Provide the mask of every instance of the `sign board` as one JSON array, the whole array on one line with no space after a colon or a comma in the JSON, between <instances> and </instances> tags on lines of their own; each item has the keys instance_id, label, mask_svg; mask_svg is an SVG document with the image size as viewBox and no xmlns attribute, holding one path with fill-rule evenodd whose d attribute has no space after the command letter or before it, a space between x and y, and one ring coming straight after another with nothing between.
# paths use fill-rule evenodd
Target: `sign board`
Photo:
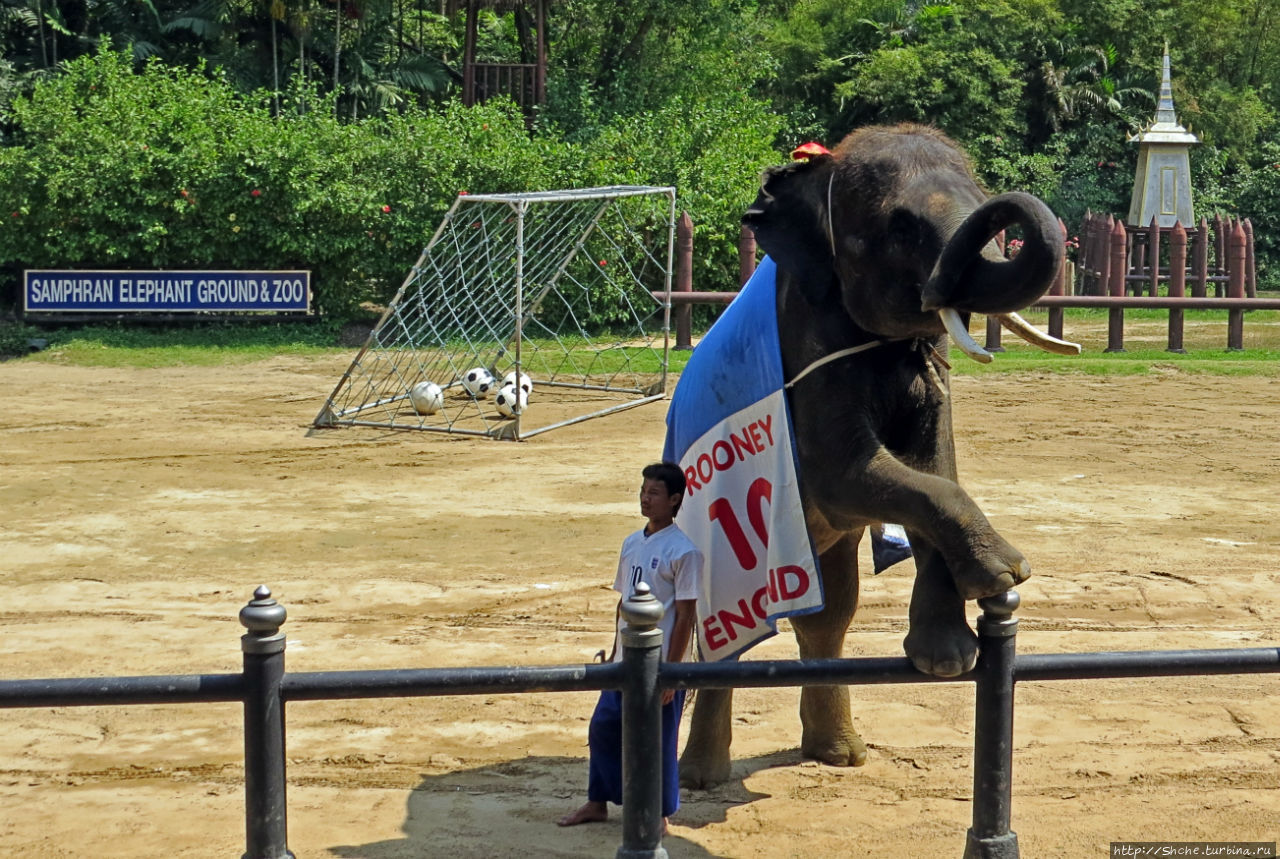
<instances>
[{"instance_id":1,"label":"sign board","mask_svg":"<svg viewBox=\"0 0 1280 859\"><path fill-rule=\"evenodd\" d=\"M24 280L24 308L27 313L52 312L166 312L310 312L310 271L146 271L26 270Z\"/></svg>"}]
</instances>

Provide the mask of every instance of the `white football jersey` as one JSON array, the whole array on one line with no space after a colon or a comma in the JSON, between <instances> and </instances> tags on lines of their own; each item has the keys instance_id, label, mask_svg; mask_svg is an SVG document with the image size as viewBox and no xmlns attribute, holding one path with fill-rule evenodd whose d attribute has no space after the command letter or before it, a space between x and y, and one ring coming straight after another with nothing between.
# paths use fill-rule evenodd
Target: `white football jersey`
<instances>
[{"instance_id":1,"label":"white football jersey","mask_svg":"<svg viewBox=\"0 0 1280 859\"><path fill-rule=\"evenodd\" d=\"M700 595L703 560L702 553L674 523L654 534L646 536L644 528L628 536L622 545L614 587L624 599L630 596L637 584L642 581L648 585L654 597L663 605L664 615L659 625L664 635L663 660L667 657L667 648L675 618L675 601L680 600L696 600ZM621 638L615 637L614 660L621 661ZM619 616L618 633L626 622Z\"/></svg>"}]
</instances>

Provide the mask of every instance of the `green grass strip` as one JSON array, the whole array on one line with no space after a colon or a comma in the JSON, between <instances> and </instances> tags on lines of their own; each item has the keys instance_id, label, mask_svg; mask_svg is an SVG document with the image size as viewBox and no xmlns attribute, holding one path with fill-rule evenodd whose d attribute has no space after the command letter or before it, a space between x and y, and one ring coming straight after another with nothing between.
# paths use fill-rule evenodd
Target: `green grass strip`
<instances>
[{"instance_id":1,"label":"green grass strip","mask_svg":"<svg viewBox=\"0 0 1280 859\"><path fill-rule=\"evenodd\" d=\"M95 367L134 367L157 368L179 366L209 366L250 363L281 355L316 355L349 352L354 355L354 348L335 346L338 326L320 322L265 325L219 324L199 327L165 328L114 326L98 326L42 332L39 336L48 340L47 349L29 356L25 360Z\"/></svg>"},{"instance_id":2,"label":"green grass strip","mask_svg":"<svg viewBox=\"0 0 1280 859\"><path fill-rule=\"evenodd\" d=\"M1006 332L1001 336L1006 352L996 354L991 364L980 364L951 349L953 372L958 375L1036 372L1091 375L1143 375L1173 372L1192 374L1273 377L1280 376L1280 313L1252 312L1245 319L1245 351L1225 350L1225 311L1187 312L1187 354L1172 354L1163 349L1167 312L1155 310L1133 310L1126 313L1126 352L1104 353L1106 311L1069 310L1066 317L1065 338L1085 343L1085 353L1078 356L1052 355L1030 347ZM284 355L311 356L355 355L356 347L337 346L338 325L326 322L269 325L229 324L183 327L139 327L108 325L38 332L50 342L47 349L20 360L104 367L151 367L240 365ZM628 353L631 372L656 374L660 369L658 357L644 349L628 349L597 358L597 371L615 371L624 364L623 352ZM671 350L668 369L675 374L683 369L691 352ZM590 364L591 351L568 343L580 365ZM1024 314L1035 324L1044 327L1046 319L1042 311ZM971 327L980 343L983 339L981 317Z\"/></svg>"},{"instance_id":3,"label":"green grass strip","mask_svg":"<svg viewBox=\"0 0 1280 859\"><path fill-rule=\"evenodd\" d=\"M952 349L951 360L954 375L969 376L1032 372L1102 376L1137 376L1175 372L1202 375L1280 377L1280 351L1269 349L1248 350L1241 352L1206 349L1191 350L1186 354L1175 354L1160 350L1143 349L1116 353L1088 352L1078 356L1063 356L1027 350L1019 346L1010 346L1006 352L995 354L991 363L981 364Z\"/></svg>"}]
</instances>

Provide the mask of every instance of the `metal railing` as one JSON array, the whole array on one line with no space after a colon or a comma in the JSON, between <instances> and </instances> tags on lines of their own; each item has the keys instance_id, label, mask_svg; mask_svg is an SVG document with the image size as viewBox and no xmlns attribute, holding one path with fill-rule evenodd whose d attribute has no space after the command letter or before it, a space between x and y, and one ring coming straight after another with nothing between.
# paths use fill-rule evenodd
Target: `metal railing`
<instances>
[{"instance_id":1,"label":"metal railing","mask_svg":"<svg viewBox=\"0 0 1280 859\"><path fill-rule=\"evenodd\" d=\"M1011 818L1014 688L1017 681L1267 673L1280 672L1280 648L1016 655L1018 594L1012 591L979 601L982 612L977 624L980 654L975 670L958 678L937 678L917 672L906 657L694 663L661 663L661 607L644 588L623 602L622 662L598 665L307 672L285 673L285 610L262 585L238 616L247 631L241 638L243 672L233 674L13 680L0 681L0 708L155 704L242 701L244 709L246 859L293 859L287 844L285 705L288 701L621 689L622 694L624 799L620 859L666 859L662 845L660 693L665 689L963 682L975 683L974 789L972 819L963 854L966 859L1017 859L1019 852Z\"/></svg>"}]
</instances>

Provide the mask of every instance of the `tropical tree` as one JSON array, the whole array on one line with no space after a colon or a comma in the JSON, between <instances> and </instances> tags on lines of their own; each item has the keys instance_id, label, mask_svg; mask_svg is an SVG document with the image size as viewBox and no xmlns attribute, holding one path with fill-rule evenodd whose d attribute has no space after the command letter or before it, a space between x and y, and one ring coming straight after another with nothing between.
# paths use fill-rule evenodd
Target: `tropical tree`
<instances>
[{"instance_id":1,"label":"tropical tree","mask_svg":"<svg viewBox=\"0 0 1280 859\"><path fill-rule=\"evenodd\" d=\"M405 51L402 2L369 2L358 5L351 0L335 16L335 30L331 53L328 58L332 62L334 89L345 99L351 117L377 114L401 108L421 97L446 91L454 79L441 57L417 51ZM350 18L346 31L342 30L344 17ZM317 59L324 63L325 57L322 53Z\"/></svg>"},{"instance_id":2,"label":"tropical tree","mask_svg":"<svg viewBox=\"0 0 1280 859\"><path fill-rule=\"evenodd\" d=\"M1112 71L1117 62L1117 49L1112 45L1101 46L1077 43L1069 36L1051 40L1043 46L1043 59L1029 70L1025 95L1027 103L1027 146L1035 149L1050 137L1075 123L1115 123L1135 130L1144 119L1141 110L1149 111L1154 104L1154 91L1127 80L1118 80Z\"/></svg>"},{"instance_id":3,"label":"tropical tree","mask_svg":"<svg viewBox=\"0 0 1280 859\"><path fill-rule=\"evenodd\" d=\"M770 75L773 64L756 38L759 31L754 4L746 0L566 0L552 4L548 25L550 62L548 104L544 118L572 135L588 136L609 118L657 110L678 96L694 96L712 89L723 91L749 91L762 75Z\"/></svg>"}]
</instances>

